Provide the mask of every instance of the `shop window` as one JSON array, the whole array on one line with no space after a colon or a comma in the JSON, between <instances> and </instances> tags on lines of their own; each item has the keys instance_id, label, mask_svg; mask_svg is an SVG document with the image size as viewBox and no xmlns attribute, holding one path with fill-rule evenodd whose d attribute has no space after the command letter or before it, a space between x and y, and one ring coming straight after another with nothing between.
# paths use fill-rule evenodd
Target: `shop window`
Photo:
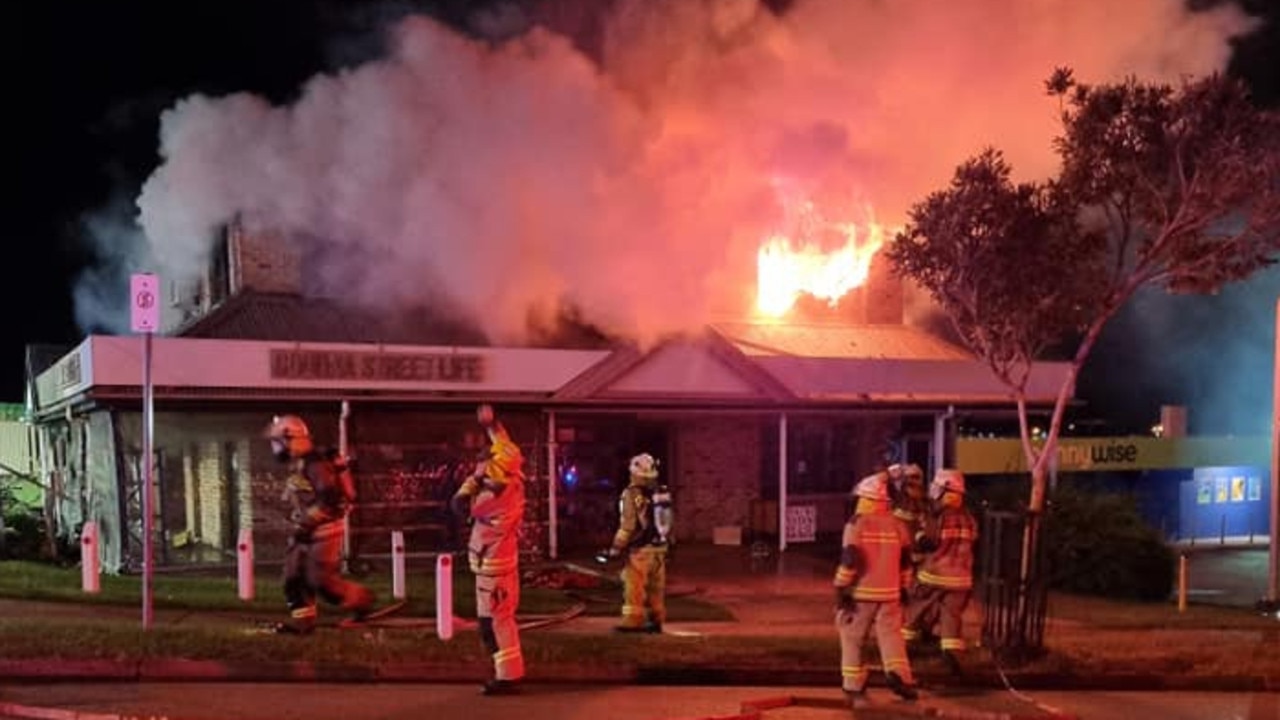
<instances>
[{"instance_id":1,"label":"shop window","mask_svg":"<svg viewBox=\"0 0 1280 720\"><path fill-rule=\"evenodd\" d=\"M855 423L818 420L793 421L788 424L787 438L788 490L790 494L819 494L848 492L858 475L856 464ZM761 495L767 499L777 499L778 455L778 430L776 425L766 424L762 430Z\"/></svg>"}]
</instances>

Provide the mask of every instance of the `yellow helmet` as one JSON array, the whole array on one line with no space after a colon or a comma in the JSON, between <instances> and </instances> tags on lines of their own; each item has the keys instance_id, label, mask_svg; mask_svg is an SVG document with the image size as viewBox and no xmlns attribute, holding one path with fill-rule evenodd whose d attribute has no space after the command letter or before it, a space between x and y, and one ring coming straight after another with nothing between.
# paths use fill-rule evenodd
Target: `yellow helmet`
<instances>
[{"instance_id":1,"label":"yellow helmet","mask_svg":"<svg viewBox=\"0 0 1280 720\"><path fill-rule=\"evenodd\" d=\"M522 478L523 455L519 447L510 437L504 428L498 426L491 429L489 434L491 442L489 450L485 472L487 478L496 484L506 484L517 478Z\"/></svg>"},{"instance_id":2,"label":"yellow helmet","mask_svg":"<svg viewBox=\"0 0 1280 720\"><path fill-rule=\"evenodd\" d=\"M311 450L313 446L308 426L298 415L288 415L275 416L264 432L264 436L272 442L274 454L282 458L302 456Z\"/></svg>"},{"instance_id":3,"label":"yellow helmet","mask_svg":"<svg viewBox=\"0 0 1280 720\"><path fill-rule=\"evenodd\" d=\"M643 453L633 457L630 461L629 470L632 477L644 479L652 479L658 477L658 461L651 455L647 453Z\"/></svg>"}]
</instances>

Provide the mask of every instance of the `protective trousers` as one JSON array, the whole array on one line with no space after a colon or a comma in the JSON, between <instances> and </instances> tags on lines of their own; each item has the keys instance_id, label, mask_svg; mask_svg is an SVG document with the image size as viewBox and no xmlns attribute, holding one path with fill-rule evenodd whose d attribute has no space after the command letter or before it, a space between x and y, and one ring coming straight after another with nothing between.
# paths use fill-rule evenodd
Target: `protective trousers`
<instances>
[{"instance_id":1,"label":"protective trousers","mask_svg":"<svg viewBox=\"0 0 1280 720\"><path fill-rule=\"evenodd\" d=\"M953 589L918 583L903 626L903 638L909 641L917 639L926 631L930 630L935 614L938 622L942 650L954 652L963 651L967 646L962 634L964 612L972 596L971 588Z\"/></svg>"},{"instance_id":2,"label":"protective trousers","mask_svg":"<svg viewBox=\"0 0 1280 720\"><path fill-rule=\"evenodd\" d=\"M478 623L482 641L494 664L494 679L512 681L521 679L525 673L524 663L520 644L516 612L518 607L520 590L518 573L512 572L496 575L476 575L476 602Z\"/></svg>"},{"instance_id":3,"label":"protective trousers","mask_svg":"<svg viewBox=\"0 0 1280 720\"><path fill-rule=\"evenodd\" d=\"M343 535L341 522L331 522L319 526L312 532L309 540L295 540L287 549L284 568L284 591L291 618L301 625L314 624L316 616L316 599L318 595L328 603L350 610L367 610L373 603L373 593L362 585L344 579L340 571Z\"/></svg>"},{"instance_id":4,"label":"protective trousers","mask_svg":"<svg viewBox=\"0 0 1280 720\"><path fill-rule=\"evenodd\" d=\"M620 575L623 586L622 627L644 627L647 621L659 626L665 622L666 612L665 607L666 549L662 547L648 546L631 550Z\"/></svg>"},{"instance_id":5,"label":"protective trousers","mask_svg":"<svg viewBox=\"0 0 1280 720\"><path fill-rule=\"evenodd\" d=\"M901 633L902 625L902 608L898 602L856 601L852 608L842 607L836 611L836 624L840 641L842 686L844 690L858 692L866 688L870 668L862 661L862 646L873 624L875 628L876 640L885 672L894 672L908 685L914 685L914 680Z\"/></svg>"}]
</instances>

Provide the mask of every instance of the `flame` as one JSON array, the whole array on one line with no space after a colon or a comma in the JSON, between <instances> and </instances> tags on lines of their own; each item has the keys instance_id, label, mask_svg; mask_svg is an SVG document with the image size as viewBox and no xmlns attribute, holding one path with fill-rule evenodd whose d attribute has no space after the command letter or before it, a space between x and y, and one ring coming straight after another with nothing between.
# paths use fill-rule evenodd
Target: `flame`
<instances>
[{"instance_id":1,"label":"flame","mask_svg":"<svg viewBox=\"0 0 1280 720\"><path fill-rule=\"evenodd\" d=\"M824 221L810 203L806 203L796 237L778 233L770 235L759 249L757 259L757 312L771 318L780 318L790 310L803 292L834 305L849 291L865 283L873 256L885 244L885 228L871 221L861 228L856 223ZM831 249L824 249L819 236L833 234L843 238L843 244Z\"/></svg>"}]
</instances>

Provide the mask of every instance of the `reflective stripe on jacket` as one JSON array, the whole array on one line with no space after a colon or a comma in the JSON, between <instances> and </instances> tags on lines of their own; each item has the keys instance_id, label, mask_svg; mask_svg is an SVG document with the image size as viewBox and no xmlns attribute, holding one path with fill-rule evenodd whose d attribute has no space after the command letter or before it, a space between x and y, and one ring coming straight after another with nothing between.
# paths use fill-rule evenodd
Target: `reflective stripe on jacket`
<instances>
[{"instance_id":1,"label":"reflective stripe on jacket","mask_svg":"<svg viewBox=\"0 0 1280 720\"><path fill-rule=\"evenodd\" d=\"M842 542L842 557L833 582L837 588L851 588L853 599L880 602L897 601L901 590L910 584L912 567L910 553L912 543L909 530L904 522L888 513L857 514L844 526Z\"/></svg>"},{"instance_id":2,"label":"reflective stripe on jacket","mask_svg":"<svg viewBox=\"0 0 1280 720\"><path fill-rule=\"evenodd\" d=\"M482 575L498 575L517 571L519 550L518 541L519 532L523 519L525 500L523 482L517 478L503 485L499 494L488 488L481 487L475 495L470 511L473 524L468 544L468 558L471 572Z\"/></svg>"},{"instance_id":3,"label":"reflective stripe on jacket","mask_svg":"<svg viewBox=\"0 0 1280 720\"><path fill-rule=\"evenodd\" d=\"M935 523L926 530L927 538L937 547L924 558L918 574L918 580L924 584L950 589L970 589L973 584L973 545L977 537L977 526L974 518L966 508L947 507L940 512Z\"/></svg>"}]
</instances>

